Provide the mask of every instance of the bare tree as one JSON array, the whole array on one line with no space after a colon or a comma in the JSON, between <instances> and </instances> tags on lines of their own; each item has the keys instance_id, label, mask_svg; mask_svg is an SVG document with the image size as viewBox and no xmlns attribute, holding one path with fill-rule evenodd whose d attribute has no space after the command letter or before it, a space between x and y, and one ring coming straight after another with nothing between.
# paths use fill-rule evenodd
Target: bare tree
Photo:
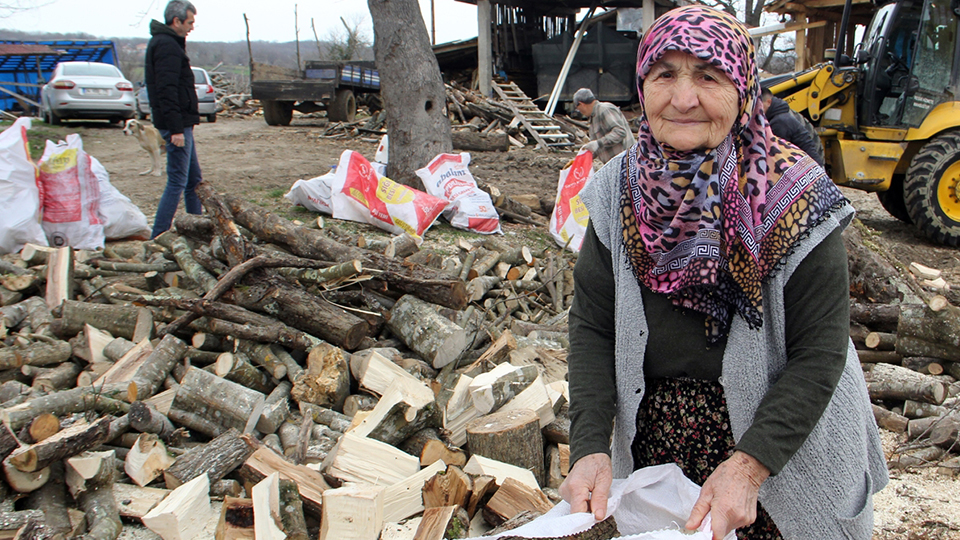
<instances>
[{"instance_id":1,"label":"bare tree","mask_svg":"<svg viewBox=\"0 0 960 540\"><path fill-rule=\"evenodd\" d=\"M327 38L328 44L327 56L330 61L342 62L359 59L364 51L372 44L361 28L364 18L360 16L356 16L349 22L342 17L340 19L345 31L335 29L330 31Z\"/></svg>"},{"instance_id":2,"label":"bare tree","mask_svg":"<svg viewBox=\"0 0 960 540\"><path fill-rule=\"evenodd\" d=\"M37 2L37 0L8 0L0 2L0 18L8 18L18 13L42 7L51 3L50 1L44 2Z\"/></svg>"},{"instance_id":3,"label":"bare tree","mask_svg":"<svg viewBox=\"0 0 960 540\"><path fill-rule=\"evenodd\" d=\"M446 93L438 65L417 0L367 0L374 25L374 51L381 82L381 95L386 113L386 126L390 137L388 171L389 177L406 185L422 189L422 183L415 173L438 154L452 151L451 129L446 113Z\"/></svg>"}]
</instances>

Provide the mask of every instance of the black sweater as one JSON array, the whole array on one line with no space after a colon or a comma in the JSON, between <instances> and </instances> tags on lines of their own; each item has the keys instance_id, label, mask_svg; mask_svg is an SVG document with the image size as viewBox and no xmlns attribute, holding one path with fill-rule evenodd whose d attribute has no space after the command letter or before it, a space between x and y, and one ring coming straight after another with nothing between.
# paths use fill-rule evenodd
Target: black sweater
<instances>
[{"instance_id":1,"label":"black sweater","mask_svg":"<svg viewBox=\"0 0 960 540\"><path fill-rule=\"evenodd\" d=\"M773 97L772 102L766 113L767 118L775 135L793 144L813 158L819 165L824 166L824 156L823 145L814 127L803 117L798 113L792 110L786 102L779 98Z\"/></svg>"},{"instance_id":2,"label":"black sweater","mask_svg":"<svg viewBox=\"0 0 960 540\"><path fill-rule=\"evenodd\" d=\"M168 130L173 134L183 133L184 129L199 124L200 118L193 74L185 48L185 38L178 35L168 26L153 19L150 24L151 39L148 45L145 57L145 78L151 110L152 122L156 128Z\"/></svg>"}]
</instances>

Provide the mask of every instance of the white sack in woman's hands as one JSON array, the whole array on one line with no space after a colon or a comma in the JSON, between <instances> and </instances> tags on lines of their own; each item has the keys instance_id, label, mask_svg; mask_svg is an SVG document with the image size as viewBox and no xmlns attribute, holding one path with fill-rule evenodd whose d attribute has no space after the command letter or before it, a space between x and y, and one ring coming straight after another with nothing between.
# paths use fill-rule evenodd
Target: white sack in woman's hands
<instances>
[{"instance_id":1,"label":"white sack in woman's hands","mask_svg":"<svg viewBox=\"0 0 960 540\"><path fill-rule=\"evenodd\" d=\"M693 534L684 532L683 525L687 520L699 495L700 488L684 476L680 468L673 463L638 469L626 479L613 480L607 505L607 515L613 514L622 538L630 540L713 540L709 516L704 520L700 530ZM598 522L591 513L570 513L570 505L562 501L548 513L521 527L492 537L482 537L487 540L502 536L555 537L579 533L589 529ZM730 532L723 540L736 540L735 533Z\"/></svg>"}]
</instances>

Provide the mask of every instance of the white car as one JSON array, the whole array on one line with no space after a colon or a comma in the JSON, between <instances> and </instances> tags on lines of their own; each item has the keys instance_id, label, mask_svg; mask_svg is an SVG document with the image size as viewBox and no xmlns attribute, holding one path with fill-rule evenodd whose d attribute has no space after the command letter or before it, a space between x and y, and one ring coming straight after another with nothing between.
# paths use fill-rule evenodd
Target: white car
<instances>
[{"instance_id":1,"label":"white car","mask_svg":"<svg viewBox=\"0 0 960 540\"><path fill-rule=\"evenodd\" d=\"M57 125L64 119L106 119L112 122L121 122L133 117L136 111L136 103L133 86L114 65L94 62L61 62L55 68L51 78L41 89L40 100L40 113L47 123Z\"/></svg>"},{"instance_id":2,"label":"white car","mask_svg":"<svg viewBox=\"0 0 960 540\"><path fill-rule=\"evenodd\" d=\"M210 122L216 122L217 105L215 89L207 72L202 68L192 67L195 80L195 88L198 98L198 107L199 115L205 118ZM146 119L151 112L146 86L142 86L137 93L137 114L140 119Z\"/></svg>"}]
</instances>

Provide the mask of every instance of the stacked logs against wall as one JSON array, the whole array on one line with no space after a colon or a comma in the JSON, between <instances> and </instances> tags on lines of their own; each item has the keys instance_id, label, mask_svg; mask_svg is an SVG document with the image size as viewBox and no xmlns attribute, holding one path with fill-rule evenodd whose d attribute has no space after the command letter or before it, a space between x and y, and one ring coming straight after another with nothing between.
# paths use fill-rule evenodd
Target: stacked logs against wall
<instances>
[{"instance_id":1,"label":"stacked logs against wall","mask_svg":"<svg viewBox=\"0 0 960 540\"><path fill-rule=\"evenodd\" d=\"M112 243L98 253L29 245L0 264L2 308L0 457L3 463L0 499L20 502L0 507L0 530L40 530L36 537L87 532L90 538L116 538L125 523L140 522L165 538L203 537L217 526L217 538L343 537L345 528L366 527L361 537L389 530L397 538L439 538L452 526L474 536L494 526L512 527L553 507L566 466L568 422L565 411L565 315L572 300L572 255L510 247L494 236L459 242L452 256L418 249L409 237L346 233L335 225L301 227L235 197L219 195L206 182L199 189L207 216L179 216L173 229L153 241ZM86 521L77 522L75 508L87 513ZM216 513L209 498L223 501Z\"/></svg>"},{"instance_id":2,"label":"stacked logs against wall","mask_svg":"<svg viewBox=\"0 0 960 540\"><path fill-rule=\"evenodd\" d=\"M909 469L935 467L942 474L952 477L960 474L960 370L960 310L939 294L944 284L936 281L935 271L918 264L912 264L910 269L898 269L868 247L870 243L863 241L857 228L852 226L844 233L851 269L850 335L861 363L878 425L899 435L901 439L893 455L887 457L890 469Z\"/></svg>"}]
</instances>

